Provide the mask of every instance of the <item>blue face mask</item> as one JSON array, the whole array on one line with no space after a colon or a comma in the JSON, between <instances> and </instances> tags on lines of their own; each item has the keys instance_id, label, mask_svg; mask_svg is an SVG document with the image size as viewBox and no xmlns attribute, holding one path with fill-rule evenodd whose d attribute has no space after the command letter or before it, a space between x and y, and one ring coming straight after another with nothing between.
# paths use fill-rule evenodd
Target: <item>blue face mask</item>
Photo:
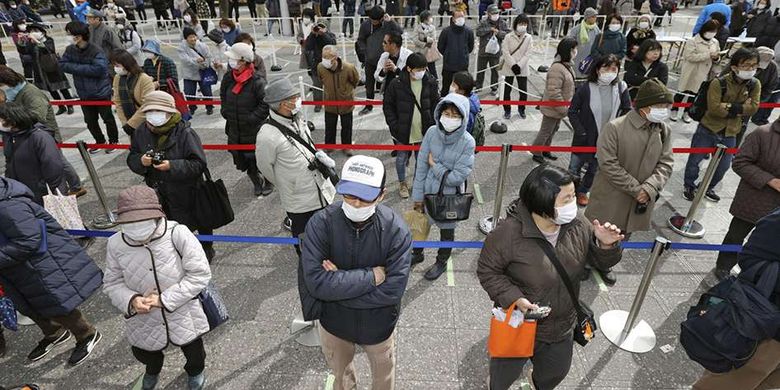
<instances>
[{"instance_id":1,"label":"blue face mask","mask_svg":"<svg viewBox=\"0 0 780 390\"><path fill-rule=\"evenodd\" d=\"M16 96L19 92L26 84L26 82L22 82L17 85L18 86L8 88L3 92L5 92L7 101L12 102L14 101Z\"/></svg>"}]
</instances>

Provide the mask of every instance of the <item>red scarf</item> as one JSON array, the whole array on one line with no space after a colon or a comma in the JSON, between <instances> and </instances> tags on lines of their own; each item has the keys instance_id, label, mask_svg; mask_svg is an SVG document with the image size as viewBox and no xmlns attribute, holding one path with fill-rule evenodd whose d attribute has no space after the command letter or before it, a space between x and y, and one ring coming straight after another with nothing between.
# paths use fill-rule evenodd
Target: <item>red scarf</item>
<instances>
[{"instance_id":1,"label":"red scarf","mask_svg":"<svg viewBox=\"0 0 780 390\"><path fill-rule=\"evenodd\" d=\"M240 94L241 91L246 82L252 78L254 73L255 68L253 63L249 63L244 69L243 71L238 71L235 69L232 70L232 74L234 79L236 83L232 89L232 92L237 95Z\"/></svg>"}]
</instances>

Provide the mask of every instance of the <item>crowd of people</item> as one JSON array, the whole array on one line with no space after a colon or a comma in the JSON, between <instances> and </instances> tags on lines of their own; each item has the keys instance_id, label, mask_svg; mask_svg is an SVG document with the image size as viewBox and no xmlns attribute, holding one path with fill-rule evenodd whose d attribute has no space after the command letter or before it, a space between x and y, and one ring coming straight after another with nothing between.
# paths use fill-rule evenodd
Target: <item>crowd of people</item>
<instances>
[{"instance_id":1,"label":"crowd of people","mask_svg":"<svg viewBox=\"0 0 780 390\"><path fill-rule=\"evenodd\" d=\"M213 2L177 3L183 22L175 59L165 55L158 41L141 37L132 27L139 4L65 7L74 19L64 27L70 43L59 56L43 22L27 15L11 23L23 73L0 64L0 123L7 169L0 185L0 285L19 310L40 328L44 337L27 358L37 361L74 336L77 342L68 363L78 365L88 357L102 336L77 308L100 287L124 316L133 357L146 366L142 389L155 389L164 361L162 350L171 344L183 350L189 389L203 389L206 356L202 337L213 326L196 298L211 282L210 264L220 257L211 242L199 242L192 232L210 236L214 230L195 196L210 174L202 143L189 121L198 109L181 101L182 93L207 99L205 115L213 115L212 88L219 82L220 109L228 145L255 145L255 151L230 151L235 168L246 173L258 198L277 192L298 252L298 286L305 320L318 320L323 353L335 377L334 389L354 389L357 378L352 365L356 345L362 346L371 362L374 389L394 389L394 332L411 267L425 261L422 248L412 248L411 233L403 216L381 203L391 189L440 230L440 241L454 241L460 209L442 213L429 204L429 194L462 198L475 166L475 149L485 128L478 94L489 90L510 101L515 83L526 100L532 42L537 29L527 14L508 16L495 4L480 4L480 19L475 29L467 26L468 2L448 2L449 25L436 27L427 4L407 4L405 12L420 15L413 34L405 41L402 27L393 20L399 4L388 0L387 11L378 5L365 10L355 46L360 65L339 56L334 35L320 18L330 6L317 2L301 21L301 66L311 75L315 100L353 102L361 82L369 100L382 93L382 110L393 144L419 146L419 150L395 151L395 179L377 158L349 153L339 175L332 153L317 150L303 112L301 91L285 77L270 77L251 37L228 17L215 30L202 20L214 15ZM621 261L621 242L651 227L655 206L674 169L670 121L698 122L691 147L740 146L739 154L721 159L709 188L699 188L699 166L708 155L690 154L684 170L684 199L692 200L700 189L712 203L721 200L715 189L731 166L741 179L736 197L757 200L731 203L733 217L724 244L740 244L761 219L780 206L780 162L773 146L780 145L780 122L769 123L770 110L758 110L759 103L775 100L778 74L770 31L777 18L766 14L769 0L746 12L745 34L761 34L754 45L731 50L720 38L746 3L729 6L717 1L705 7L682 56L682 72L676 93L668 87L670 73L653 29L655 16L643 14L627 32L621 15L607 11L611 4L580 4L582 18L566 32L547 71L542 100L571 104L540 106L541 124L533 145L550 145L564 118L573 125L572 146L597 146L597 153L571 153L566 168L555 164L560 157L545 151L531 156L539 165L529 173L503 221L487 236L476 270L481 284L498 309L516 307L525 314L538 311L542 301L553 310L538 323L533 357L490 357L489 389L510 389L529 360L535 364L530 380L537 389L553 389L569 374L580 309L563 287L587 279L591 268L610 286L618 282L610 269ZM80 105L87 128L97 144L120 142L114 111L131 144L125 163L146 184L121 190L117 204L119 231L108 240L103 271L45 210L43 197L55 190L78 197L87 193L71 165L55 144L62 141L55 116L74 113L71 105L54 112L45 91L55 99L70 98L70 79L80 101L108 101L115 105ZM352 143L354 105L324 105L325 141L345 145ZM744 389L777 386L778 367L750 366L752 382L736 382ZM452 250L443 246L423 276L434 281L445 272ZM713 275L724 280L741 258L725 252L719 255ZM724 386L745 375L742 368L723 375L705 375L700 383ZM757 361L779 357L778 334L752 357ZM691 101L694 106L671 113L674 101ZM479 68L475 78L468 70L472 52ZM168 27L166 7L154 9ZM744 138L749 120L760 126ZM238 20L238 3L230 2L230 11ZM504 120L512 120L510 105L505 105ZM565 274L552 266L561 257ZM519 106L519 120L526 120L525 106ZM0 356L6 343L0 333ZM373 111L368 104L357 115ZM355 2L342 3L353 12ZM411 165L414 179L406 180Z\"/></svg>"}]
</instances>

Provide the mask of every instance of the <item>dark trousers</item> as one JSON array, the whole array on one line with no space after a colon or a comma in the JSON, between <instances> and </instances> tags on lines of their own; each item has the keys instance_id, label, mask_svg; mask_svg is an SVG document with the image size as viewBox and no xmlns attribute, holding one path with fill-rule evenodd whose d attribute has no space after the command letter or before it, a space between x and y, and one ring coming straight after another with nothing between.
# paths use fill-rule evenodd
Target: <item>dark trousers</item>
<instances>
[{"instance_id":1,"label":"dark trousers","mask_svg":"<svg viewBox=\"0 0 780 390\"><path fill-rule=\"evenodd\" d=\"M59 92L55 90L49 91L53 98L53 99L58 100L63 99L61 98L68 99L72 99L72 97L68 89L67 88L59 91Z\"/></svg>"},{"instance_id":2,"label":"dark trousers","mask_svg":"<svg viewBox=\"0 0 780 390\"><path fill-rule=\"evenodd\" d=\"M184 369L189 376L196 376L200 374L204 371L206 354L202 338L198 338L181 348L186 360ZM131 349L134 356L137 360L146 366L146 374L151 375L159 375L162 370L164 362L164 355L163 351L148 351L133 346Z\"/></svg>"},{"instance_id":3,"label":"dark trousers","mask_svg":"<svg viewBox=\"0 0 780 390\"><path fill-rule=\"evenodd\" d=\"M476 79L476 88L478 89L483 87L485 75L488 71L491 74L490 81L491 88L498 88L497 84L498 80L498 72L497 65L499 61L499 57L493 57L479 56L477 61L477 65L478 71ZM492 68L490 70L486 70L488 65Z\"/></svg>"},{"instance_id":4,"label":"dark trousers","mask_svg":"<svg viewBox=\"0 0 780 390\"><path fill-rule=\"evenodd\" d=\"M250 18L257 18L257 13L256 2L253 0L247 0L246 4L250 14Z\"/></svg>"},{"instance_id":5,"label":"dark trousers","mask_svg":"<svg viewBox=\"0 0 780 390\"><path fill-rule=\"evenodd\" d=\"M340 116L341 122L341 144L352 145L353 112L348 112L350 113L340 114L331 113L325 112L325 144L336 144L336 137L337 123Z\"/></svg>"},{"instance_id":6,"label":"dark trousers","mask_svg":"<svg viewBox=\"0 0 780 390\"><path fill-rule=\"evenodd\" d=\"M238 21L239 17L239 8L240 4L238 0L233 0L228 3L228 19L233 13L234 10L235 12L235 20Z\"/></svg>"},{"instance_id":7,"label":"dark trousers","mask_svg":"<svg viewBox=\"0 0 780 390\"><path fill-rule=\"evenodd\" d=\"M365 76L366 98L369 100L373 100L375 95L374 92L376 81L374 77L374 74L376 70L376 63L372 64L365 64ZM372 107L371 105L366 107Z\"/></svg>"},{"instance_id":8,"label":"dark trousers","mask_svg":"<svg viewBox=\"0 0 780 390\"><path fill-rule=\"evenodd\" d=\"M196 93L197 88L200 87L201 94L205 97L209 97L213 96L212 94L211 85L205 85L202 81L196 80L190 80L184 79L184 92L188 100L192 98ZM197 106L193 105L189 106L190 111L194 111ZM210 105L206 108L211 108L214 107ZM205 100L211 100L209 99L204 99Z\"/></svg>"},{"instance_id":9,"label":"dark trousers","mask_svg":"<svg viewBox=\"0 0 780 390\"><path fill-rule=\"evenodd\" d=\"M87 127L97 144L103 144L107 142L98 123L98 119L100 116L105 124L109 143L118 143L118 129L110 106L83 106L81 107Z\"/></svg>"},{"instance_id":10,"label":"dark trousers","mask_svg":"<svg viewBox=\"0 0 780 390\"><path fill-rule=\"evenodd\" d=\"M78 309L74 309L73 311L63 316L58 316L47 318L39 317L32 315L28 315L36 324L40 328L46 339L53 340L60 336L66 329L73 334L77 341L81 341L87 339L96 333L94 326L87 321ZM26 313L21 313L26 315Z\"/></svg>"},{"instance_id":11,"label":"dark trousers","mask_svg":"<svg viewBox=\"0 0 780 390\"><path fill-rule=\"evenodd\" d=\"M566 378L571 366L573 340L570 335L568 339L555 343L546 343L536 340L534 348L534 355L530 358L491 358L489 363L490 377L490 390L504 390L509 389L522 373L525 365L530 359L533 364L533 375L532 379L537 390L552 390Z\"/></svg>"},{"instance_id":12,"label":"dark trousers","mask_svg":"<svg viewBox=\"0 0 780 390\"><path fill-rule=\"evenodd\" d=\"M136 13L137 11L140 20L145 22L147 19L148 18L144 6L137 6L136 9Z\"/></svg>"},{"instance_id":13,"label":"dark trousers","mask_svg":"<svg viewBox=\"0 0 780 390\"><path fill-rule=\"evenodd\" d=\"M354 19L351 17L347 17L343 19L342 24L342 32L347 35L347 27L349 27L349 31L348 36L349 36L351 37L354 33Z\"/></svg>"},{"instance_id":14,"label":"dark trousers","mask_svg":"<svg viewBox=\"0 0 780 390\"><path fill-rule=\"evenodd\" d=\"M572 153L570 157L570 163L568 169L569 173L574 176L576 185L576 193L587 194L592 186L595 176L598 171L598 163L594 154L590 153ZM584 176L581 174L581 170L586 164L587 166Z\"/></svg>"},{"instance_id":15,"label":"dark trousers","mask_svg":"<svg viewBox=\"0 0 780 390\"><path fill-rule=\"evenodd\" d=\"M723 245L742 245L745 239L755 226L755 224L736 217L733 217L730 223L728 231L722 242ZM728 271L736 265L738 261L738 253L728 252L720 252L718 256L716 265L717 269Z\"/></svg>"},{"instance_id":16,"label":"dark trousers","mask_svg":"<svg viewBox=\"0 0 780 390\"><path fill-rule=\"evenodd\" d=\"M169 21L170 17L167 10L162 10L154 9L155 15L155 19L156 17L158 27L163 28L167 27L168 23L162 21Z\"/></svg>"},{"instance_id":17,"label":"dark trousers","mask_svg":"<svg viewBox=\"0 0 780 390\"><path fill-rule=\"evenodd\" d=\"M523 91L527 91L527 83L528 79L527 77L511 76L506 76L505 81L504 90L502 100L511 100L512 93L512 89L511 85L515 79L517 82L518 88ZM527 100L527 94L524 92L519 92L519 96L518 100L523 101ZM507 105L504 105L504 111L508 113L511 112L511 106ZM525 112L525 106L518 106L518 112Z\"/></svg>"},{"instance_id":18,"label":"dark trousers","mask_svg":"<svg viewBox=\"0 0 780 390\"><path fill-rule=\"evenodd\" d=\"M434 62L428 62L428 71L433 77L438 79L438 75L436 69L436 63Z\"/></svg>"},{"instance_id":19,"label":"dark trousers","mask_svg":"<svg viewBox=\"0 0 780 390\"><path fill-rule=\"evenodd\" d=\"M455 237L455 229L440 229L440 241L445 242L449 242L454 241ZM452 248L438 248L436 260L438 262L445 262L451 257ZM414 248L413 251L414 254L422 254L424 248Z\"/></svg>"},{"instance_id":20,"label":"dark trousers","mask_svg":"<svg viewBox=\"0 0 780 390\"><path fill-rule=\"evenodd\" d=\"M323 88L322 81L319 76L315 68L311 75L312 85L316 88L312 88L313 92L313 101L322 101L324 93L322 89ZM316 107L321 107L320 105Z\"/></svg>"},{"instance_id":21,"label":"dark trousers","mask_svg":"<svg viewBox=\"0 0 780 390\"><path fill-rule=\"evenodd\" d=\"M291 230L293 238L297 238L304 233L307 224L309 220L314 214L321 209L311 211L302 213L293 213L287 212L287 216L291 221ZM299 245L295 244L295 248L299 257L301 253Z\"/></svg>"},{"instance_id":22,"label":"dark trousers","mask_svg":"<svg viewBox=\"0 0 780 390\"><path fill-rule=\"evenodd\" d=\"M443 69L442 72L442 88L439 94L443 97L449 94L450 87L452 82L453 76L456 72L452 71L448 71Z\"/></svg>"}]
</instances>

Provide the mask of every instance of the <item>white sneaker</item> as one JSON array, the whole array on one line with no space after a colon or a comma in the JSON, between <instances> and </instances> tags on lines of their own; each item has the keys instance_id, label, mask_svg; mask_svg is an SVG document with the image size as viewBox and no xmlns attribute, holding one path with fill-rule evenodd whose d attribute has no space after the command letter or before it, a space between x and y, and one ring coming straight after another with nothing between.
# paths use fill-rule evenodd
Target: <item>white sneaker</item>
<instances>
[{"instance_id":1,"label":"white sneaker","mask_svg":"<svg viewBox=\"0 0 780 390\"><path fill-rule=\"evenodd\" d=\"M17 324L26 326L35 325L35 323L33 320L17 311L16 313L17 317Z\"/></svg>"}]
</instances>

